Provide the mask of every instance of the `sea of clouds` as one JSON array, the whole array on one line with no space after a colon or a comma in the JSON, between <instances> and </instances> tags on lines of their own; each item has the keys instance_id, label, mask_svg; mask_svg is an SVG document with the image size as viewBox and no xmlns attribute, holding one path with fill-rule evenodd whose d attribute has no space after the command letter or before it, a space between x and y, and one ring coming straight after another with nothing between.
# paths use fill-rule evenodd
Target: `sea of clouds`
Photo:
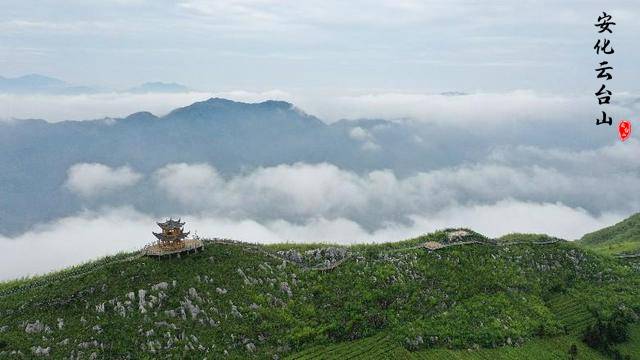
<instances>
[{"instance_id":1,"label":"sea of clouds","mask_svg":"<svg viewBox=\"0 0 640 360\"><path fill-rule=\"evenodd\" d=\"M512 232L546 233L568 239L577 239L585 233L610 225L637 211L640 206L640 196L631 191L640 179L640 144L632 139L623 144L617 141L612 127L611 143L589 146L590 139L583 139L581 149L568 149L559 144L542 147L516 143L490 149L488 157L478 161L400 176L387 168L360 173L328 163L297 163L255 168L234 175L222 174L210 163L170 163L147 173L129 166L113 167L90 161L70 166L63 186L85 203L84 210L74 215L33 226L29 231L14 237L0 237L0 280L41 273L121 251L135 250L150 242L156 221L169 216L180 216L187 221L187 229L204 237L225 237L260 243L288 242L369 243L400 240L447 227L469 227L493 238ZM51 121L125 116L133 112L145 110L161 115L174 108L216 96L251 102L273 99L286 100L329 123L345 118L384 118L400 122L450 124L452 142L460 126L477 128L479 136L484 136L497 127L518 127L535 119L543 135L548 124L567 118L568 123L581 119L589 123L594 113L588 98L545 95L527 91L492 94L455 95L390 93L376 94L351 94L328 97L296 97L282 91L256 93L238 91L223 93L48 95L0 95L0 118L44 118ZM353 139L375 145L375 134L356 127L350 134ZM141 192L164 206L155 208L139 198ZM616 104L620 111L635 111L634 105Z\"/></svg>"},{"instance_id":2,"label":"sea of clouds","mask_svg":"<svg viewBox=\"0 0 640 360\"><path fill-rule=\"evenodd\" d=\"M257 102L269 100L287 101L328 123L343 119L378 118L390 120L407 119L436 123L488 126L532 120L541 121L557 121L560 117L569 120L579 117L594 117L600 112L592 97L542 93L526 90L518 90L497 93L485 92L466 94L394 92L384 91L373 93L353 91L338 93L321 91L304 93L294 93L283 90L274 89L260 92L242 90L217 92L151 93L138 93L115 92L69 95L33 94L0 94L0 119L42 119L53 122L68 120L84 120L125 117L138 111L148 111L160 116L176 108L214 97L219 97L242 102ZM640 104L633 101L638 98L632 94L616 93L619 102L612 105L611 111L626 115L628 108L637 109Z\"/></svg>"}]
</instances>

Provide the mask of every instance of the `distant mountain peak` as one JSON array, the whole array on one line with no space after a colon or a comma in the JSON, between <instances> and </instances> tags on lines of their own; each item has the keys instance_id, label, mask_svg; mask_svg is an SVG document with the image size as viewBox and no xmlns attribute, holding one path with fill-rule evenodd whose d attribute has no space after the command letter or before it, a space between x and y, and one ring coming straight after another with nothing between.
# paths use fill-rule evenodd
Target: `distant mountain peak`
<instances>
[{"instance_id":1,"label":"distant mountain peak","mask_svg":"<svg viewBox=\"0 0 640 360\"><path fill-rule=\"evenodd\" d=\"M208 99L203 101L197 102L191 105L204 104L213 105L218 104L222 105L231 104L242 104L242 102L238 102L231 100L223 98L217 97L212 97Z\"/></svg>"},{"instance_id":2,"label":"distant mountain peak","mask_svg":"<svg viewBox=\"0 0 640 360\"><path fill-rule=\"evenodd\" d=\"M130 115L123 119L123 120L130 121L136 121L153 120L157 120L158 118L157 116L147 111L140 111L142 112L137 112Z\"/></svg>"},{"instance_id":3,"label":"distant mountain peak","mask_svg":"<svg viewBox=\"0 0 640 360\"><path fill-rule=\"evenodd\" d=\"M31 74L27 74L14 78L17 79L31 79L44 80L59 83L65 83L65 81L59 79L44 75L35 73L29 73Z\"/></svg>"},{"instance_id":4,"label":"distant mountain peak","mask_svg":"<svg viewBox=\"0 0 640 360\"><path fill-rule=\"evenodd\" d=\"M52 87L65 86L66 82L62 80L56 78L50 77L44 75L32 73L16 77L0 77L0 81L3 81L0 85L16 87L39 87L37 88Z\"/></svg>"},{"instance_id":5,"label":"distant mountain peak","mask_svg":"<svg viewBox=\"0 0 640 360\"><path fill-rule=\"evenodd\" d=\"M218 97L213 97L206 100L200 101L187 106L175 109L162 118L165 119L185 119L209 121L214 119L229 122L237 122L247 124L269 123L273 121L279 121L285 123L295 124L296 123L300 124L304 123L310 126L316 127L325 125L322 121L313 116L307 114L290 103L285 101L271 100L255 103L240 102Z\"/></svg>"},{"instance_id":6,"label":"distant mountain peak","mask_svg":"<svg viewBox=\"0 0 640 360\"><path fill-rule=\"evenodd\" d=\"M175 110L186 109L212 108L233 107L254 107L270 109L279 109L288 110L294 108L294 105L286 101L268 100L257 103L253 103L238 101L217 97L213 97L206 100L197 102L182 108Z\"/></svg>"},{"instance_id":7,"label":"distant mountain peak","mask_svg":"<svg viewBox=\"0 0 640 360\"><path fill-rule=\"evenodd\" d=\"M294 108L294 104L285 101L277 100L268 100L260 103L258 104L266 107L275 108L287 109L286 110Z\"/></svg>"},{"instance_id":8,"label":"distant mountain peak","mask_svg":"<svg viewBox=\"0 0 640 360\"><path fill-rule=\"evenodd\" d=\"M78 86L70 84L65 81L55 78L39 74L28 74L17 77L9 78L0 76L0 92L5 93L27 94L34 93L59 94L80 94L95 93L97 89L85 86Z\"/></svg>"},{"instance_id":9,"label":"distant mountain peak","mask_svg":"<svg viewBox=\"0 0 640 360\"><path fill-rule=\"evenodd\" d=\"M129 89L126 91L133 93L172 93L189 92L190 90L187 86L173 82L169 83L161 82L147 82L137 86Z\"/></svg>"},{"instance_id":10,"label":"distant mountain peak","mask_svg":"<svg viewBox=\"0 0 640 360\"><path fill-rule=\"evenodd\" d=\"M468 93L457 91L448 91L440 93L440 95L445 96L463 96L468 95Z\"/></svg>"}]
</instances>

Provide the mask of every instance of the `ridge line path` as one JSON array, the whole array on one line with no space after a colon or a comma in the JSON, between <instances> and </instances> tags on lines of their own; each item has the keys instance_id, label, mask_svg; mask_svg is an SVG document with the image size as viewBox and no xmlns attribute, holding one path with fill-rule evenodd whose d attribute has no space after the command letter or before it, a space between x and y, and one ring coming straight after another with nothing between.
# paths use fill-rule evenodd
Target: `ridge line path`
<instances>
[{"instance_id":1,"label":"ridge line path","mask_svg":"<svg viewBox=\"0 0 640 360\"><path fill-rule=\"evenodd\" d=\"M30 284L13 287L0 291L0 298L6 297L23 291L82 276L109 265L136 260L145 254L141 251L137 251L135 254L121 259L115 259L111 261L104 261L87 269L80 268L58 275L54 275L54 279L38 280ZM259 244L247 243L230 239L214 238L212 239L201 239L205 243L210 243L240 246L247 250L255 251L272 258L286 262L303 268L307 270L322 271L328 271L334 269L353 257L354 255L350 254L339 260L328 265L320 266L311 266L291 261L269 251L259 248ZM557 239L540 242L525 242L525 241L505 243L495 243L479 241L475 240L444 244L440 248L429 251L437 251L449 247L473 244L483 244L493 246L503 246L527 244L540 245L552 244L565 240ZM386 252L395 252L419 249L426 249L423 244L414 246L389 250ZM640 257L640 254L632 254L634 255L618 256L620 258L625 258Z\"/></svg>"},{"instance_id":2,"label":"ridge line path","mask_svg":"<svg viewBox=\"0 0 640 360\"><path fill-rule=\"evenodd\" d=\"M522 241L503 243L495 243L491 242L474 240L457 242L445 244L439 243L442 245L435 249L429 249L424 246L424 242L423 244L402 248L389 250L386 252L396 252L408 250L421 249L426 249L430 251L437 251L446 248L455 246L459 246L473 244L478 244L499 247L514 245L521 245L525 244L538 245L544 245L557 243L566 240L558 239L540 242Z\"/></svg>"}]
</instances>

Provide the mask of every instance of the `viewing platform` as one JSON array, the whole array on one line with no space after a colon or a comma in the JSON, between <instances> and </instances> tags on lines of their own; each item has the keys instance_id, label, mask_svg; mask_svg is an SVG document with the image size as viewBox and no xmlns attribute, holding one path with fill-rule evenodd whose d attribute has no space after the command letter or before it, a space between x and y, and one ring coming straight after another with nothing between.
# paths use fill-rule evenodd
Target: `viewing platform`
<instances>
[{"instance_id":1,"label":"viewing platform","mask_svg":"<svg viewBox=\"0 0 640 360\"><path fill-rule=\"evenodd\" d=\"M166 257L178 256L184 254L196 253L202 250L205 244L200 240L192 239L186 239L181 242L184 246L176 247L166 246L158 243L145 246L142 250L142 253L147 256L159 258Z\"/></svg>"}]
</instances>

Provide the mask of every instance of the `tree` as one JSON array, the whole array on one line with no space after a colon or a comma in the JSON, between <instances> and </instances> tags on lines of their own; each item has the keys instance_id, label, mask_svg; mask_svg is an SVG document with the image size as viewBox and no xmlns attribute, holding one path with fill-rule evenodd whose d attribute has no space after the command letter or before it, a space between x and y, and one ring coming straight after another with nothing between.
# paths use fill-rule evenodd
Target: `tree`
<instances>
[{"instance_id":1,"label":"tree","mask_svg":"<svg viewBox=\"0 0 640 360\"><path fill-rule=\"evenodd\" d=\"M572 344L568 352L571 359L571 360L575 360L577 357L578 352L578 348L577 348L576 344Z\"/></svg>"}]
</instances>

